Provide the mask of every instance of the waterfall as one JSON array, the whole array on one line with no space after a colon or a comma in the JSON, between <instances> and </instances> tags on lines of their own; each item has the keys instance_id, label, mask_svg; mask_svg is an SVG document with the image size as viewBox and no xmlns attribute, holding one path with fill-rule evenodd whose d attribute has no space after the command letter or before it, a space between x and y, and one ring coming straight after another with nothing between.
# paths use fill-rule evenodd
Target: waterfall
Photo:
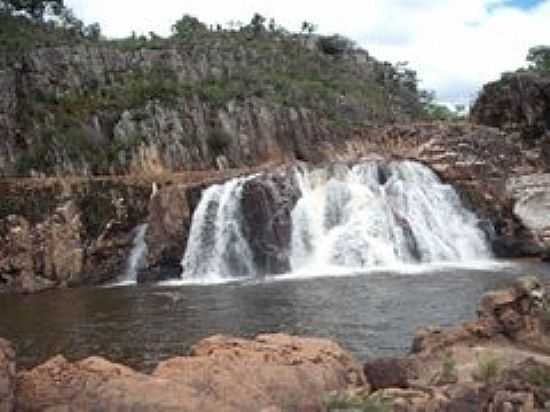
<instances>
[{"instance_id":1,"label":"waterfall","mask_svg":"<svg viewBox=\"0 0 550 412\"><path fill-rule=\"evenodd\" d=\"M293 270L324 268L328 266L340 266L350 268L361 268L420 262L424 263L450 261L457 262L489 258L490 254L484 233L478 228L476 216L462 206L459 196L451 186L443 184L430 169L418 163L409 161L385 163L372 161L356 165L350 168L344 165L336 166L331 170L321 169L310 171L299 171L297 178L303 195L292 212L293 227L291 264Z\"/></svg>"},{"instance_id":2,"label":"waterfall","mask_svg":"<svg viewBox=\"0 0 550 412\"><path fill-rule=\"evenodd\" d=\"M190 233L186 251L181 263L183 270L183 278L214 280L237 276L249 276L255 273L252 254L249 246L242 233L242 221L241 198L243 185L250 178L236 178L222 185L215 185L208 188L203 194L200 202L193 215Z\"/></svg>"},{"instance_id":3,"label":"waterfall","mask_svg":"<svg viewBox=\"0 0 550 412\"><path fill-rule=\"evenodd\" d=\"M485 235L478 225L478 220L474 214L463 207L461 200L452 186L442 183L432 170L422 164L410 161L393 162L369 161L351 166L340 164L309 170L296 170L292 180L297 195L275 206L262 203L265 199L249 188L259 185L274 195L269 197L273 202L280 197L269 176L240 178L210 187L204 191L200 202L194 213L186 251L182 260L183 278L204 281L214 281L241 276L254 276L262 273L259 263L265 260L263 247L272 247L272 239L283 239L283 244L278 245L277 259L293 272L309 271L326 273L327 268L342 268L352 270L389 266L406 263L463 262L486 259L492 256ZM265 228L271 228L278 215L286 216L272 232L266 232ZM288 226L288 236L272 237L273 233L284 233ZM284 206L287 213L276 212ZM242 189L249 180L248 190Z\"/></svg>"},{"instance_id":4,"label":"waterfall","mask_svg":"<svg viewBox=\"0 0 550 412\"><path fill-rule=\"evenodd\" d=\"M133 247L126 263L126 268L123 281L127 283L136 283L138 270L143 266L145 255L147 252L147 245L145 241L145 236L147 229L147 224L140 224L135 230L135 235L133 241Z\"/></svg>"}]
</instances>

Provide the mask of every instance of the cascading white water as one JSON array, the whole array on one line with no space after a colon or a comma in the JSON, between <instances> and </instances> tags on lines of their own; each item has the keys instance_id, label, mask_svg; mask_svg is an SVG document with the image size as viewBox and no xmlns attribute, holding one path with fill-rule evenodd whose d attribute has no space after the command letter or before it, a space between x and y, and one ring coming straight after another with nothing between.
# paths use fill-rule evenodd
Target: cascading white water
<instances>
[{"instance_id":1,"label":"cascading white water","mask_svg":"<svg viewBox=\"0 0 550 412\"><path fill-rule=\"evenodd\" d=\"M326 269L327 266L340 266L348 268L364 268L412 262L434 262L451 261L456 262L489 258L490 252L484 234L478 227L475 215L464 208L456 192L451 186L443 184L430 169L416 162L405 161L392 163L366 162L353 167L339 166L329 173L326 169L298 172L297 178L303 195L292 212L293 231L291 263L293 271Z\"/></svg>"},{"instance_id":2,"label":"cascading white water","mask_svg":"<svg viewBox=\"0 0 550 412\"><path fill-rule=\"evenodd\" d=\"M137 281L137 274L139 269L143 266L145 255L147 252L147 245L145 241L145 236L147 229L147 224L141 224L135 230L135 236L133 242L133 247L126 263L126 267L123 282L134 283Z\"/></svg>"},{"instance_id":3,"label":"cascading white water","mask_svg":"<svg viewBox=\"0 0 550 412\"><path fill-rule=\"evenodd\" d=\"M249 178L234 179L222 185L213 185L205 191L198 206L193 215L191 228L186 251L181 263L183 268L183 278L192 278L204 280L217 280L234 276L249 276L254 274L253 256L248 243L243 236L241 225L242 221L241 201L242 187Z\"/></svg>"},{"instance_id":4,"label":"cascading white water","mask_svg":"<svg viewBox=\"0 0 550 412\"><path fill-rule=\"evenodd\" d=\"M293 208L289 225L292 229L289 261L292 272L326 273L327 268L342 268L352 270L390 266L406 263L463 262L487 259L491 255L485 235L479 228L476 216L462 206L459 196L451 186L442 183L433 171L419 163L407 161L391 163L372 161L353 166L339 165L310 171L296 170L296 180L302 196ZM245 215L254 211L243 210L243 185L253 177L234 179L222 185L213 185L205 191L194 213L186 251L182 260L183 278L202 281L217 281L239 276L254 276L259 272L255 266L254 250L248 242L254 234L254 227L245 230ZM278 190L265 178L261 183L272 192ZM272 223L269 219L253 223L260 226ZM284 245L280 250L290 249Z\"/></svg>"}]
</instances>

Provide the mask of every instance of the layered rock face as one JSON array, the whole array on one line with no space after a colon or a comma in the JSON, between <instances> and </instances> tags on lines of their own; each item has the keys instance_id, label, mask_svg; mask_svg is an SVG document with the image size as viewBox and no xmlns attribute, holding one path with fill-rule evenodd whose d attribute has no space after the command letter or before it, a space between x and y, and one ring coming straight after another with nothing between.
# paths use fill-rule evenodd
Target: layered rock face
<instances>
[{"instance_id":1,"label":"layered rock face","mask_svg":"<svg viewBox=\"0 0 550 412\"><path fill-rule=\"evenodd\" d=\"M108 44L33 49L0 63L0 124L2 131L0 149L0 176L130 174L169 171L222 169L257 165L269 161L293 158L315 161L321 159L321 142L338 142L338 129L327 119L332 116L346 122L381 122L414 118L414 93L397 80L396 71L391 65L380 63L363 51L351 51L337 58L325 54L316 47L308 48L296 39L247 39L238 34L217 35L212 33L199 42L176 43L156 49L129 50ZM334 88L349 87L338 79L344 75L346 81L359 85L350 93L334 94ZM320 90L329 94L324 101L315 97ZM324 78L336 83L325 91ZM311 84L301 78L312 79Z\"/></svg>"},{"instance_id":2,"label":"layered rock face","mask_svg":"<svg viewBox=\"0 0 550 412\"><path fill-rule=\"evenodd\" d=\"M171 359L161 363L151 375L139 373L121 365L113 364L101 358L89 358L73 364L61 357L57 357L30 371L18 374L17 411L29 411L61 409L85 411L104 410L162 411L219 411L252 412L272 410L321 410L321 397L327 391L354 387L365 384L361 368L348 353L332 342L320 339L290 337L286 335L262 335L252 340L246 340L216 336L200 342L193 348L191 356Z\"/></svg>"},{"instance_id":3,"label":"layered rock face","mask_svg":"<svg viewBox=\"0 0 550 412\"><path fill-rule=\"evenodd\" d=\"M536 158L545 165L534 171L527 171L511 176L506 185L509 196L514 199L513 212L529 236L536 240L537 245L548 250L548 228L546 204L550 193L547 176L542 172L547 172L550 161L550 73L527 71L506 74L499 80L486 85L472 108L471 117L475 122L499 128L505 131L517 141L521 141L522 155L533 162Z\"/></svg>"}]
</instances>

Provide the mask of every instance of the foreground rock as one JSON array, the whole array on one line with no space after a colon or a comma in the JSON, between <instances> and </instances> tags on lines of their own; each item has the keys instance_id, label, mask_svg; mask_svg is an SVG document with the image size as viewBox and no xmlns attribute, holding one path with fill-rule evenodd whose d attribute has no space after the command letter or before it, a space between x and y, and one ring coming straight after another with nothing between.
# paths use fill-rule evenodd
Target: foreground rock
<instances>
[{"instance_id":1,"label":"foreground rock","mask_svg":"<svg viewBox=\"0 0 550 412\"><path fill-rule=\"evenodd\" d=\"M217 336L204 340L194 347L191 356L171 359L158 365L157 369L150 375L139 373L123 366L114 364L100 358L90 358L73 364L59 356L28 372L23 372L18 375L17 411L63 410L94 411L100 410L165 411L216 411L255 412L263 410L321 410L321 396L328 391L363 385L364 381L360 365L355 362L351 356L336 344L323 339L297 338L284 335L262 335L253 340L237 339Z\"/></svg>"},{"instance_id":2,"label":"foreground rock","mask_svg":"<svg viewBox=\"0 0 550 412\"><path fill-rule=\"evenodd\" d=\"M485 294L481 301L478 320L447 329L426 329L418 332L414 341L411 355L401 359L380 360L365 364L365 374L375 392L364 391L350 391L343 393L332 393L327 402L329 410L352 411L359 407L379 410L417 412L429 411L544 411L550 406L550 329L548 303L544 288L536 278L529 277L521 279L510 289Z\"/></svg>"}]
</instances>

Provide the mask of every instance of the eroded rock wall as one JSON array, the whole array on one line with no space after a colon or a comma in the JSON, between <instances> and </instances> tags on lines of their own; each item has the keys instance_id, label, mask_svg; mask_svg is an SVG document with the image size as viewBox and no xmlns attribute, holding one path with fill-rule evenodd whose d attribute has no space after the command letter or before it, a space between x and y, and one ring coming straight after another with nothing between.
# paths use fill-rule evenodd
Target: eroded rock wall
<instances>
[{"instance_id":1,"label":"eroded rock wall","mask_svg":"<svg viewBox=\"0 0 550 412\"><path fill-rule=\"evenodd\" d=\"M0 219L0 291L31 293L55 287L93 285L112 280L122 273L131 246L134 227L146 218L150 192L150 182L84 181L40 181L5 181L0 185L3 195Z\"/></svg>"}]
</instances>

